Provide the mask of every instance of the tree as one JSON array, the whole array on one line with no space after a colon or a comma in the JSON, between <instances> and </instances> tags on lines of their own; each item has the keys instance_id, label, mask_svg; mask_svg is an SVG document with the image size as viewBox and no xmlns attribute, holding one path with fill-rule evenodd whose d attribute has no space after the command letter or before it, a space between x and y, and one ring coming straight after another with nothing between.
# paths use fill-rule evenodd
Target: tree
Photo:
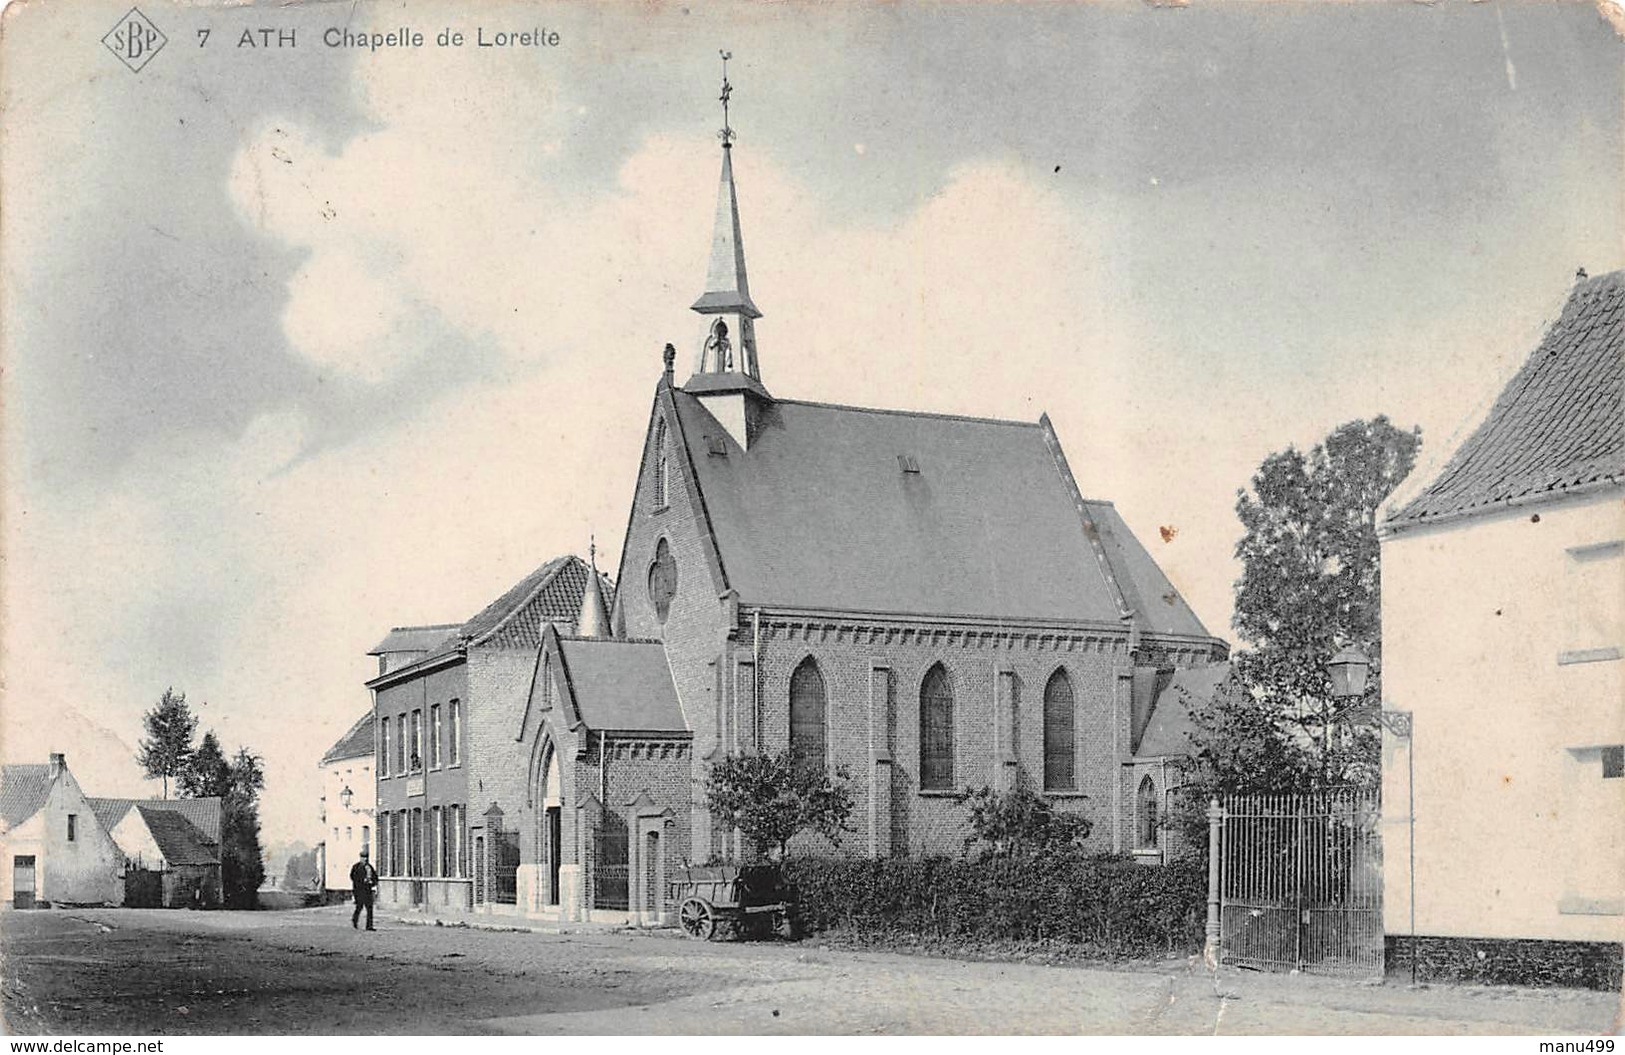
<instances>
[{"instance_id":1,"label":"tree","mask_svg":"<svg viewBox=\"0 0 1625 1055\"><path fill-rule=\"evenodd\" d=\"M208 730L195 749L188 751L185 762L177 775L177 788L182 795L193 798L218 798L222 800L221 861L221 883L227 907L252 909L257 903L257 893L265 874L259 837L260 825L257 810L258 793L264 788L263 761L243 746L228 760L213 730Z\"/></svg>"},{"instance_id":2,"label":"tree","mask_svg":"<svg viewBox=\"0 0 1625 1055\"><path fill-rule=\"evenodd\" d=\"M1001 793L985 787L959 795L959 801L970 806L971 834L964 840L967 852L975 843L984 843L984 857L1061 857L1081 853L1093 824L1081 815L1056 811L1049 801L1027 788Z\"/></svg>"},{"instance_id":3,"label":"tree","mask_svg":"<svg viewBox=\"0 0 1625 1055\"><path fill-rule=\"evenodd\" d=\"M322 879L318 865L318 855L314 849L291 855L288 859L280 885L282 890L292 892L303 892L321 888Z\"/></svg>"},{"instance_id":4,"label":"tree","mask_svg":"<svg viewBox=\"0 0 1625 1055\"><path fill-rule=\"evenodd\" d=\"M185 764L178 775L177 786L182 795L195 798L210 797L224 797L231 788L231 766L226 758L214 733L212 730L206 732L197 748L191 752Z\"/></svg>"},{"instance_id":5,"label":"tree","mask_svg":"<svg viewBox=\"0 0 1625 1055\"><path fill-rule=\"evenodd\" d=\"M222 885L227 906L237 908L253 908L257 906L258 890L265 878L257 803L258 793L264 787L263 761L245 747L240 749L227 766L222 804Z\"/></svg>"},{"instance_id":6,"label":"tree","mask_svg":"<svg viewBox=\"0 0 1625 1055\"><path fill-rule=\"evenodd\" d=\"M773 755L750 754L730 756L712 765L707 775L705 789L710 812L725 823L740 830L755 855L765 857L776 847L780 860L787 855L790 839L804 831L817 832L838 846L843 834L853 831L849 819L854 806L845 767L837 767L833 779L826 769L797 763L789 750Z\"/></svg>"},{"instance_id":7,"label":"tree","mask_svg":"<svg viewBox=\"0 0 1625 1055\"><path fill-rule=\"evenodd\" d=\"M1420 429L1401 430L1380 416L1341 425L1306 455L1291 446L1266 458L1251 480L1251 490L1239 490L1236 509L1245 533L1235 549L1244 569L1236 584L1233 626L1248 647L1235 657L1239 680L1253 699L1233 701L1228 713L1212 716L1217 730L1242 739L1214 750L1238 764L1257 752L1252 764L1292 764L1294 756L1289 745L1270 746L1271 726L1311 746L1311 774L1319 784L1367 783L1376 779L1375 731L1342 725L1344 702L1332 699L1326 663L1342 645L1356 645L1373 660L1367 701L1380 699L1380 573L1376 523L1379 506L1412 469L1420 443Z\"/></svg>"},{"instance_id":8,"label":"tree","mask_svg":"<svg viewBox=\"0 0 1625 1055\"><path fill-rule=\"evenodd\" d=\"M182 771L191 752L191 744L198 720L192 715L184 693L176 694L172 687L165 690L158 704L143 717L147 736L140 741L137 760L149 777L163 779L163 797L167 800L170 780Z\"/></svg>"}]
</instances>

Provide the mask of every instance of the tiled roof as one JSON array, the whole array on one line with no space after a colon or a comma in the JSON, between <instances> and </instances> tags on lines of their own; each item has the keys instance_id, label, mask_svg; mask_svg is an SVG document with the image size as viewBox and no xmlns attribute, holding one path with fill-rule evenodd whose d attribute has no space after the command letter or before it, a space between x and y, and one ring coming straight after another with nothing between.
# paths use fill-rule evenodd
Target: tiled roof
<instances>
[{"instance_id":1,"label":"tiled roof","mask_svg":"<svg viewBox=\"0 0 1625 1055\"><path fill-rule=\"evenodd\" d=\"M459 630L460 624L435 624L437 625L394 627L382 641L366 654L371 655L394 652L429 652L438 649L447 638Z\"/></svg>"},{"instance_id":2,"label":"tiled roof","mask_svg":"<svg viewBox=\"0 0 1625 1055\"><path fill-rule=\"evenodd\" d=\"M669 670L664 647L658 642L560 637L559 644L564 671L580 718L594 730L617 730L663 732L686 732L686 725Z\"/></svg>"},{"instance_id":3,"label":"tiled roof","mask_svg":"<svg viewBox=\"0 0 1625 1055\"><path fill-rule=\"evenodd\" d=\"M9 764L0 767L0 819L8 829L15 827L28 819L44 805L49 795L52 784L49 764Z\"/></svg>"},{"instance_id":4,"label":"tiled roof","mask_svg":"<svg viewBox=\"0 0 1625 1055\"><path fill-rule=\"evenodd\" d=\"M163 803L141 803L136 806L159 848L166 862L171 865L203 865L220 863L220 850L217 840L211 840L203 830L189 819L186 811L173 808L185 800ZM189 800L195 802L212 802L218 807L219 799Z\"/></svg>"},{"instance_id":5,"label":"tiled roof","mask_svg":"<svg viewBox=\"0 0 1625 1055\"><path fill-rule=\"evenodd\" d=\"M372 755L375 751L374 722L375 716L373 710L368 710L326 753L320 761L324 764L336 761Z\"/></svg>"},{"instance_id":6,"label":"tiled roof","mask_svg":"<svg viewBox=\"0 0 1625 1055\"><path fill-rule=\"evenodd\" d=\"M1487 417L1453 455L1438 476L1405 505L1387 516L1385 526L1397 528L1503 507L1506 503L1564 494L1625 479L1625 321L1625 270L1578 281L1558 319L1494 404Z\"/></svg>"},{"instance_id":7,"label":"tiled roof","mask_svg":"<svg viewBox=\"0 0 1625 1055\"><path fill-rule=\"evenodd\" d=\"M1191 708L1211 700L1221 689L1230 675L1230 663L1215 663L1196 667L1177 669L1158 696L1135 753L1139 758L1152 758L1160 756L1188 756L1193 752L1192 735L1197 729L1191 717Z\"/></svg>"},{"instance_id":8,"label":"tiled roof","mask_svg":"<svg viewBox=\"0 0 1625 1055\"><path fill-rule=\"evenodd\" d=\"M581 609L582 599L590 569L587 563L573 554L552 559L528 575L463 625L458 634L472 644L490 644L500 647L537 648L543 627L550 622L573 627ZM601 577L601 587L608 591L608 580Z\"/></svg>"},{"instance_id":9,"label":"tiled roof","mask_svg":"<svg viewBox=\"0 0 1625 1055\"><path fill-rule=\"evenodd\" d=\"M218 843L220 838L222 801L219 797L202 798L182 798L166 800L111 798L87 798L92 810L109 834L131 808L166 811L179 815L196 828L207 842Z\"/></svg>"},{"instance_id":10,"label":"tiled roof","mask_svg":"<svg viewBox=\"0 0 1625 1055\"><path fill-rule=\"evenodd\" d=\"M784 401L766 403L750 450L742 449L692 394L673 389L672 397L729 585L751 604L854 611L1117 623L1121 617L1116 590L1108 580L1041 423L1012 422ZM1088 502L1107 561L1147 630L1205 636L1207 632L1107 502Z\"/></svg>"}]
</instances>

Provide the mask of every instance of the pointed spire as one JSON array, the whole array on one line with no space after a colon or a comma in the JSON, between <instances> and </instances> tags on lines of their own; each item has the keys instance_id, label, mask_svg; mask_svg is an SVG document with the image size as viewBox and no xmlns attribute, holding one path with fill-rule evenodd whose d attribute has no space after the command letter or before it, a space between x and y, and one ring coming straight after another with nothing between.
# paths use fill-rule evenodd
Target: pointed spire
<instances>
[{"instance_id":1,"label":"pointed spire","mask_svg":"<svg viewBox=\"0 0 1625 1055\"><path fill-rule=\"evenodd\" d=\"M593 638L609 636L610 621L602 594L599 572L596 567L596 548L595 539L591 539L589 547L589 572L577 621L576 634L581 637Z\"/></svg>"},{"instance_id":2,"label":"pointed spire","mask_svg":"<svg viewBox=\"0 0 1625 1055\"><path fill-rule=\"evenodd\" d=\"M762 316L750 297L735 185L731 165L731 145L725 142L723 155L712 248L704 294L692 304L692 310L702 314L741 313L753 319Z\"/></svg>"},{"instance_id":3,"label":"pointed spire","mask_svg":"<svg viewBox=\"0 0 1625 1055\"><path fill-rule=\"evenodd\" d=\"M719 131L723 152L712 248L705 292L692 306L693 310L705 314L741 312L752 319L762 317L750 298L731 159L731 147L736 136L731 127L729 104L732 88L727 76L727 65L732 52L722 51L723 77L720 98L723 108L723 128Z\"/></svg>"}]
</instances>

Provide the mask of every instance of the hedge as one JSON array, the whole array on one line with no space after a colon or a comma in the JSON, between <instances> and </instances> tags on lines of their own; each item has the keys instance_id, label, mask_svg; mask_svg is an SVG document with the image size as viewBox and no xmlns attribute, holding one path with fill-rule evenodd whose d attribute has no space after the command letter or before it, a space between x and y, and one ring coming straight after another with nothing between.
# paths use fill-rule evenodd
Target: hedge
<instances>
[{"instance_id":1,"label":"hedge","mask_svg":"<svg viewBox=\"0 0 1625 1055\"><path fill-rule=\"evenodd\" d=\"M1184 861L1151 868L1117 856L983 859L937 857L870 859L793 857L783 864L783 877L796 904L796 918L802 932L840 931L862 938L1062 943L1116 958L1193 951L1201 947L1205 917L1206 873L1201 862Z\"/></svg>"}]
</instances>

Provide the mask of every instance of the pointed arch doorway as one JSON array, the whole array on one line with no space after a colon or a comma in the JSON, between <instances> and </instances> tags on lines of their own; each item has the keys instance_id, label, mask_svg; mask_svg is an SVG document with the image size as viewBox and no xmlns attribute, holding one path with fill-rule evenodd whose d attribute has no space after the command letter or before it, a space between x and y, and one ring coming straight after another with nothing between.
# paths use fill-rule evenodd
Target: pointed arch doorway
<instances>
[{"instance_id":1,"label":"pointed arch doorway","mask_svg":"<svg viewBox=\"0 0 1625 1055\"><path fill-rule=\"evenodd\" d=\"M540 838L542 865L544 870L542 883L545 903L550 906L560 905L560 872L563 844L562 833L562 797L558 753L549 745L546 751L546 760L541 772L541 801L542 809Z\"/></svg>"}]
</instances>

